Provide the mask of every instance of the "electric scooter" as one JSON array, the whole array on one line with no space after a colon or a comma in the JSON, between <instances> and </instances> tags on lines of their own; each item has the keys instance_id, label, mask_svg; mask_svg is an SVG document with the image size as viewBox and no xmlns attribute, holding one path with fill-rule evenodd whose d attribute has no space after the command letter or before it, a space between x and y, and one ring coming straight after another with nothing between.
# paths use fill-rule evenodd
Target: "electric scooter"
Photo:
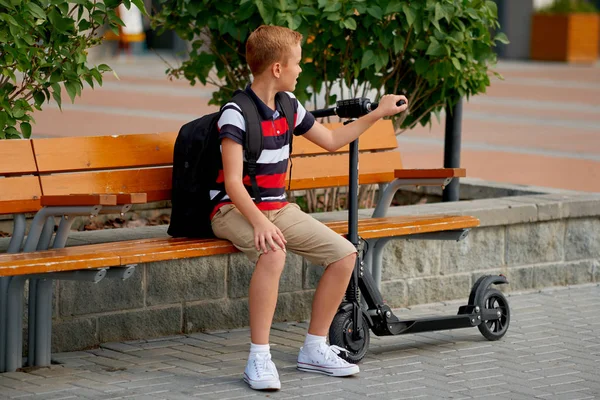
<instances>
[{"instance_id":1,"label":"electric scooter","mask_svg":"<svg viewBox=\"0 0 600 400\"><path fill-rule=\"evenodd\" d=\"M382 296L367 266L365 268L366 242L358 236L358 139L350 143L348 210L349 214L347 239L356 246L358 253L357 261L344 298L330 327L329 334L329 343L348 350L338 354L349 362L356 363L363 359L368 350L371 330L376 336L383 336L473 327L477 327L484 337L491 341L499 340L506 334L510 321L510 311L508 302L502 292L492 287L493 284L508 284L507 278L502 275L489 275L481 276L472 287L467 305L460 306L456 315L438 316L408 320L401 320L396 316L388 305L384 304ZM338 101L335 107L311 111L316 118L335 116L349 119L344 123L348 123L376 109L378 105L365 97ZM466 236L466 230L460 234L460 240ZM402 99L397 105L405 104Z\"/></svg>"}]
</instances>

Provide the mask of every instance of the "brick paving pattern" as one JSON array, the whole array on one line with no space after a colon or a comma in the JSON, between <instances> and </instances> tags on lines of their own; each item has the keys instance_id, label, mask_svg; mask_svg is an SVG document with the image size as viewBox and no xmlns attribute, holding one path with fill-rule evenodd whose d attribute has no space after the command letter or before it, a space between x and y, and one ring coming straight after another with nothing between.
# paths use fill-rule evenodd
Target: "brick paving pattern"
<instances>
[{"instance_id":1,"label":"brick paving pattern","mask_svg":"<svg viewBox=\"0 0 600 400\"><path fill-rule=\"evenodd\" d=\"M203 333L141 341L104 344L98 349L53 355L56 364L49 368L0 374L0 399L54 400L63 399L90 399L97 400L120 399L218 399L261 398L284 399L302 398L319 399L510 399L598 399L600 393L600 284L560 288L551 288L533 293L510 294L508 298L511 308L511 324L507 334L501 341L491 342L484 339L476 328L408 335L397 337L372 337L369 352L361 364L361 374L347 378L335 378L297 371L295 367L297 352L304 339L307 323L277 323L272 330L272 354L281 376L282 390L277 392L255 392L241 380L249 346L249 329ZM399 317L454 313L463 302L450 302L397 310Z\"/></svg>"}]
</instances>

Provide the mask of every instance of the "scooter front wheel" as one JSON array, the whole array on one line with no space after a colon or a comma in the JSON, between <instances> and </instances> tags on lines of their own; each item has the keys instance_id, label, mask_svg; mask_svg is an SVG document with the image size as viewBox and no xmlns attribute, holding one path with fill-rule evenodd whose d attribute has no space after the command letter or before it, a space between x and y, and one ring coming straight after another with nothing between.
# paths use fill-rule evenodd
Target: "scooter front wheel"
<instances>
[{"instance_id":1,"label":"scooter front wheel","mask_svg":"<svg viewBox=\"0 0 600 400\"><path fill-rule=\"evenodd\" d=\"M499 318L495 320L483 321L478 326L479 330L485 338L491 341L499 340L501 338L505 335L508 329L510 321L510 310L507 299L505 297L498 289L487 289L483 296L482 302L479 306L483 309L492 310L496 310Z\"/></svg>"},{"instance_id":2,"label":"scooter front wheel","mask_svg":"<svg viewBox=\"0 0 600 400\"><path fill-rule=\"evenodd\" d=\"M358 325L358 338L353 331L353 310L341 311L336 314L329 330L329 341L331 345L335 345L343 348L348 351L340 353L339 356L351 363L357 363L363 359L367 352L370 341L370 333L367 321L362 312L360 312L361 320Z\"/></svg>"}]
</instances>

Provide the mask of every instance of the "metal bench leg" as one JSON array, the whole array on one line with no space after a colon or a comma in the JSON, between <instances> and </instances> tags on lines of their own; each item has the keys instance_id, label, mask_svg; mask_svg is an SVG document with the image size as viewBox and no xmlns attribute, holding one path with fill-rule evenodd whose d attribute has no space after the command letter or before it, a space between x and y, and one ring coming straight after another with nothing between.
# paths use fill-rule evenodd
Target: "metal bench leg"
<instances>
[{"instance_id":1,"label":"metal bench leg","mask_svg":"<svg viewBox=\"0 0 600 400\"><path fill-rule=\"evenodd\" d=\"M43 227L40 238L36 247L36 250L40 251L41 250L48 250L52 236L54 232L55 221L53 216L49 216L46 220Z\"/></svg>"},{"instance_id":2,"label":"metal bench leg","mask_svg":"<svg viewBox=\"0 0 600 400\"><path fill-rule=\"evenodd\" d=\"M29 349L28 366L49 366L51 362L52 315L53 280L69 280L84 281L96 283L107 276L107 269L91 270L84 270L52 273L32 276L37 282L34 299L36 312L34 317L35 321L32 323L30 319L28 342L33 343L33 347ZM129 268L118 268L122 273L128 277L133 273L134 267Z\"/></svg>"},{"instance_id":3,"label":"metal bench leg","mask_svg":"<svg viewBox=\"0 0 600 400\"><path fill-rule=\"evenodd\" d=\"M15 214L14 217L13 233L8 247L7 253L17 253L21 248L26 228L26 219L24 214Z\"/></svg>"},{"instance_id":4,"label":"metal bench leg","mask_svg":"<svg viewBox=\"0 0 600 400\"><path fill-rule=\"evenodd\" d=\"M8 290L10 279L9 277L0 278L0 373L5 371L6 365L6 342L7 320L7 302Z\"/></svg>"},{"instance_id":5,"label":"metal bench leg","mask_svg":"<svg viewBox=\"0 0 600 400\"><path fill-rule=\"evenodd\" d=\"M0 372L4 372L6 365L6 341L7 319L7 303L8 289L11 277L0 277ZM25 235L26 225L26 219L24 214L15 214L12 236L6 253L13 254L19 252L23 243L23 239Z\"/></svg>"},{"instance_id":6,"label":"metal bench leg","mask_svg":"<svg viewBox=\"0 0 600 400\"><path fill-rule=\"evenodd\" d=\"M40 279L37 284L36 307L35 336L35 345L34 349L29 349L28 364L32 366L50 366L51 362L52 309L53 280L49 279Z\"/></svg>"},{"instance_id":7,"label":"metal bench leg","mask_svg":"<svg viewBox=\"0 0 600 400\"><path fill-rule=\"evenodd\" d=\"M38 279L30 278L29 281L28 306L28 349L27 366L33 366L34 359L33 355L35 351L36 340L35 340L37 316L37 303L36 298L38 294Z\"/></svg>"},{"instance_id":8,"label":"metal bench leg","mask_svg":"<svg viewBox=\"0 0 600 400\"><path fill-rule=\"evenodd\" d=\"M22 366L22 336L24 283L28 276L15 276L10 278L7 300L7 314L6 337L6 357L5 370L12 373Z\"/></svg>"},{"instance_id":9,"label":"metal bench leg","mask_svg":"<svg viewBox=\"0 0 600 400\"><path fill-rule=\"evenodd\" d=\"M69 235L70 229L74 221L74 219L67 216L62 216L58 229L55 236L54 242L52 248L56 249L59 248L64 248Z\"/></svg>"}]
</instances>

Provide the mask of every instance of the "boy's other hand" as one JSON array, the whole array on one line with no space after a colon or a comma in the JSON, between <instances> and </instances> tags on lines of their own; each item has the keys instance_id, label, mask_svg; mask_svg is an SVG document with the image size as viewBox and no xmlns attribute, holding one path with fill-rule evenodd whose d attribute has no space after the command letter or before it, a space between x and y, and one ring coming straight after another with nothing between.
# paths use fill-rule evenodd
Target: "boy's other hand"
<instances>
[{"instance_id":1,"label":"boy's other hand","mask_svg":"<svg viewBox=\"0 0 600 400\"><path fill-rule=\"evenodd\" d=\"M391 116L407 110L408 106L408 102L407 98L403 95L384 95L380 100L377 108L374 112L378 112L380 117ZM402 100L403 100L405 104L398 106L397 103Z\"/></svg>"},{"instance_id":2,"label":"boy's other hand","mask_svg":"<svg viewBox=\"0 0 600 400\"><path fill-rule=\"evenodd\" d=\"M254 227L254 240L256 249L266 254L270 249L274 251L278 249L285 250L285 243L287 243L280 229L267 219L266 218Z\"/></svg>"}]
</instances>

